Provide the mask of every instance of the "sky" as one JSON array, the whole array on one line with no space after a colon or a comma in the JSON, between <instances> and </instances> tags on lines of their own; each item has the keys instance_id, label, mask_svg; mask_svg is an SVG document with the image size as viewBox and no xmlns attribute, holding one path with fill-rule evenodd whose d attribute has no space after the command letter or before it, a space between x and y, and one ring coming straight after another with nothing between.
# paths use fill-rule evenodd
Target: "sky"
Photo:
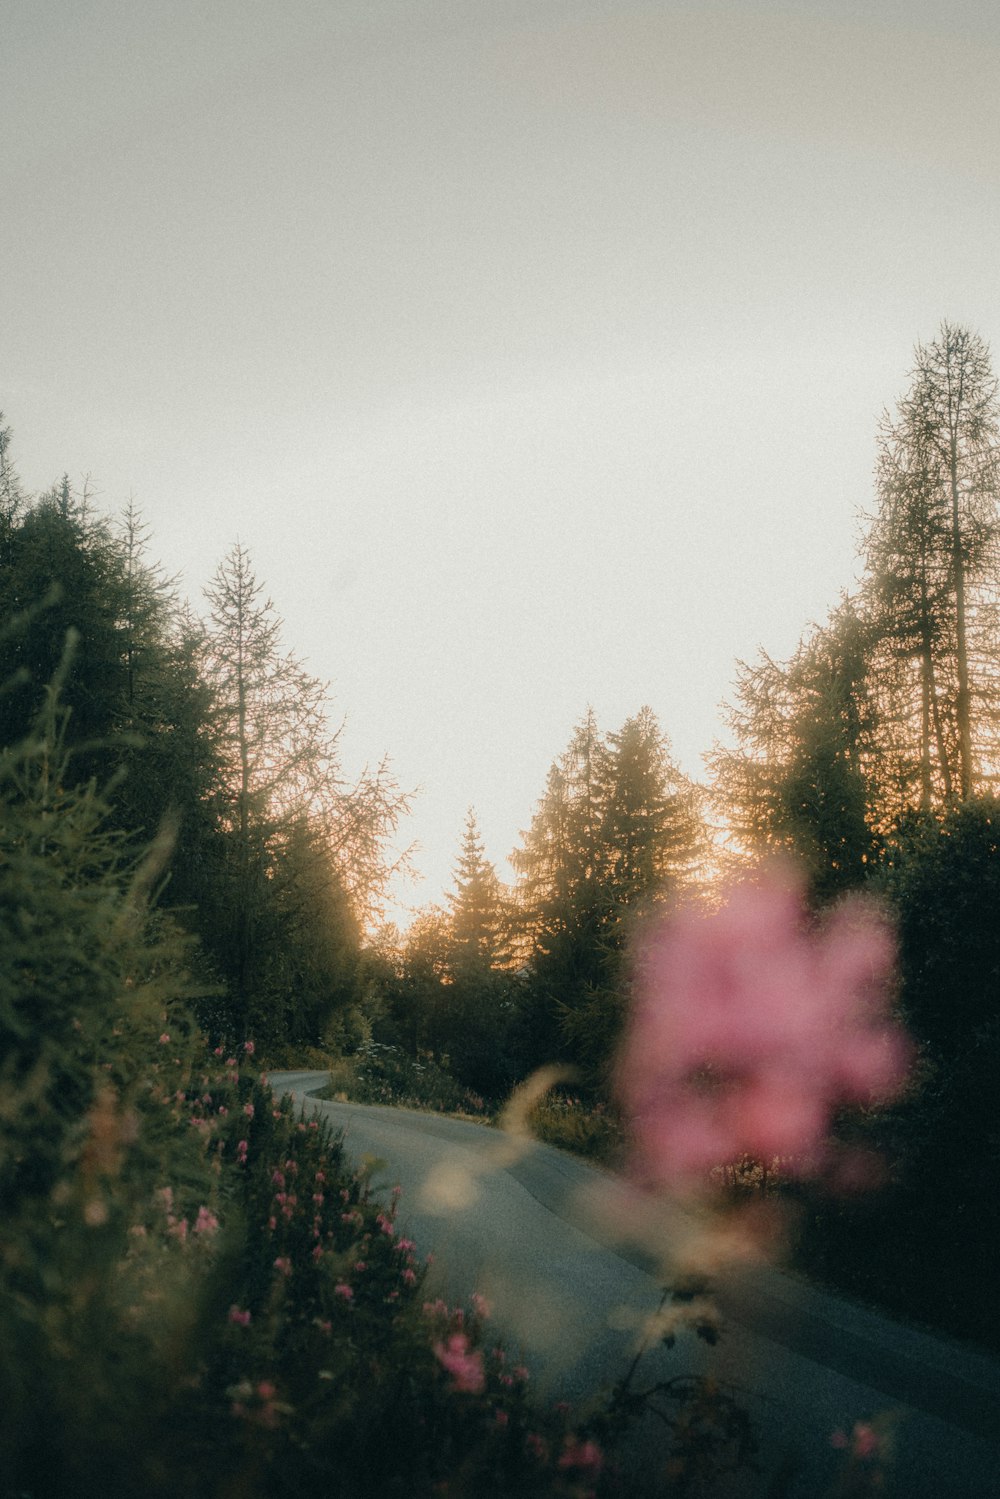
<instances>
[{"instance_id":1,"label":"sky","mask_svg":"<svg viewBox=\"0 0 1000 1499\"><path fill-rule=\"evenodd\" d=\"M943 318L970 326L996 348L1000 322L1000 7L988 0L788 0L784 4L594 0L0 0L0 396L22 482L38 491L66 472L113 515L134 499L151 529L151 552L199 610L204 586L238 538L285 622L284 640L329 687L348 772L389 754L400 785L419 794L402 830L421 878L394 888L392 914L443 899L469 806L503 878L555 760L589 705L606 731L649 704L687 774L701 779L740 657L785 656L856 580L861 511L870 508L878 417L905 392L916 342L932 340Z\"/></svg>"}]
</instances>

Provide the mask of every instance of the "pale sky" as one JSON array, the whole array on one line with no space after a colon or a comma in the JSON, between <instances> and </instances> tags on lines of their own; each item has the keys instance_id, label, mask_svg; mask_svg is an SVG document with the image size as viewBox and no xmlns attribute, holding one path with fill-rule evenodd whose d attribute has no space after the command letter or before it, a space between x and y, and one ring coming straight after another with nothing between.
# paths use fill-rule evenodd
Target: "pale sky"
<instances>
[{"instance_id":1,"label":"pale sky","mask_svg":"<svg viewBox=\"0 0 1000 1499\"><path fill-rule=\"evenodd\" d=\"M786 0L786 4L588 0L0 0L0 394L23 481L37 490L67 471L115 513L133 496L152 529L152 551L200 609L202 587L238 536L285 620L285 640L330 687L350 769L389 753L401 784L421 790L403 836L419 840L422 881L396 893L412 905L442 898L470 803L502 877L557 757L589 703L607 730L649 703L688 773L700 777L740 656L785 655L855 580L859 509L870 505L877 417L905 391L915 340L932 340L942 318L972 326L1000 353L1000 7L992 0Z\"/></svg>"}]
</instances>

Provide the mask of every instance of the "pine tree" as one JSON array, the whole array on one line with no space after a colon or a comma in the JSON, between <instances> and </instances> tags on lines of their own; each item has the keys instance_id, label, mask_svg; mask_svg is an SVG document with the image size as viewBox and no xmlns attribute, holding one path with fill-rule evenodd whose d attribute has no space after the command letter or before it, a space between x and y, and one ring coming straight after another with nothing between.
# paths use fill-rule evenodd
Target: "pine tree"
<instances>
[{"instance_id":1,"label":"pine tree","mask_svg":"<svg viewBox=\"0 0 1000 1499\"><path fill-rule=\"evenodd\" d=\"M449 945L449 967L456 980L467 976L480 977L504 966L507 957L505 937L505 905L501 886L494 866L486 857L474 810L470 808L467 813L454 879L454 887L447 897L450 917Z\"/></svg>"},{"instance_id":2,"label":"pine tree","mask_svg":"<svg viewBox=\"0 0 1000 1499\"><path fill-rule=\"evenodd\" d=\"M517 893L523 929L527 937L534 1002L531 1017L534 1061L548 1061L559 1055L580 1061L595 1079L610 1060L624 1004L623 956L636 918L673 880L685 877L705 839L693 789L672 763L667 742L652 712L645 708L613 736L600 736L592 709L578 725L566 750L550 770L545 793L513 862L520 877Z\"/></svg>"},{"instance_id":3,"label":"pine tree","mask_svg":"<svg viewBox=\"0 0 1000 1499\"><path fill-rule=\"evenodd\" d=\"M230 1026L277 1040L289 1031L288 1008L304 1000L300 992L288 996L285 986L290 963L299 974L310 968L302 956L293 959L289 946L312 930L311 942L319 941L323 920L333 921L341 935L340 960L354 971L360 927L387 876L382 852L406 803L383 761L374 775L364 771L353 784L343 777L337 740L326 717L326 686L308 673L297 657L281 648L281 620L254 572L248 552L237 543L220 565L206 593L211 609L202 666L215 694L214 727L222 767L214 803L223 842L222 866L216 874L217 907L205 933L232 987L235 1007ZM344 986L327 973L327 991L344 995ZM314 985L306 1008L317 1011ZM303 926L305 909L313 913Z\"/></svg>"},{"instance_id":4,"label":"pine tree","mask_svg":"<svg viewBox=\"0 0 1000 1499\"><path fill-rule=\"evenodd\" d=\"M737 743L733 749L716 746L709 759L714 781L714 795L730 829L744 849L756 855L789 854L802 859L810 871L814 894L819 900L864 882L878 858L888 771L881 760L878 722L872 697L869 662L872 631L851 600L843 600L824 627L808 631L791 660L781 664L762 651L755 663L740 663L735 705L728 712Z\"/></svg>"},{"instance_id":5,"label":"pine tree","mask_svg":"<svg viewBox=\"0 0 1000 1499\"><path fill-rule=\"evenodd\" d=\"M998 549L1000 522L998 515L1000 404L987 346L976 334L945 322L933 344L917 345L910 388L893 417L882 418L877 469L878 506L866 540L870 609L882 643L876 670L886 703L882 714L889 754L908 769L907 802L926 810L955 798L965 799L995 776L1000 745L1000 689L996 680Z\"/></svg>"}]
</instances>

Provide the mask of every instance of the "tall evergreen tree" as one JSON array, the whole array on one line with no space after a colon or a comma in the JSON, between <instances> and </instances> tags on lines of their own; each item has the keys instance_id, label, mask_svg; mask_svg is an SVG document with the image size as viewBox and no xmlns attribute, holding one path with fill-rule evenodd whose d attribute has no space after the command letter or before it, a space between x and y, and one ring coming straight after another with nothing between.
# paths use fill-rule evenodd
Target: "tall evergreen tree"
<instances>
[{"instance_id":1,"label":"tall evergreen tree","mask_svg":"<svg viewBox=\"0 0 1000 1499\"><path fill-rule=\"evenodd\" d=\"M505 903L501 886L494 866L486 857L474 810L469 808L454 875L454 887L447 897L450 917L449 945L449 966L455 979L468 975L477 977L504 966L507 956Z\"/></svg>"},{"instance_id":2,"label":"tall evergreen tree","mask_svg":"<svg viewBox=\"0 0 1000 1499\"><path fill-rule=\"evenodd\" d=\"M877 478L878 505L866 540L869 604L882 644L876 671L885 701L886 752L908 766L912 787L905 798L926 810L955 798L965 799L996 775L1000 738L1000 692L995 665L999 620L997 611L1000 405L988 348L979 336L945 321L934 343L917 346L910 387L893 416L884 416L880 433Z\"/></svg>"},{"instance_id":3,"label":"tall evergreen tree","mask_svg":"<svg viewBox=\"0 0 1000 1499\"><path fill-rule=\"evenodd\" d=\"M869 673L870 628L851 600L843 600L825 626L809 631L788 663L777 662L762 651L754 663L739 663L736 704L728 710L736 747L716 746L709 758L717 803L742 847L758 856L784 852L802 858L810 870L815 896L821 900L865 881L878 855L886 770L880 761L877 723Z\"/></svg>"},{"instance_id":4,"label":"tall evergreen tree","mask_svg":"<svg viewBox=\"0 0 1000 1499\"><path fill-rule=\"evenodd\" d=\"M595 1080L610 1060L624 1005L623 955L635 918L674 879L682 878L692 867L704 837L693 789L673 764L665 738L652 712L645 708L613 736L600 735L592 709L575 729L568 748L549 771L546 791L513 861L520 878L517 894L530 953L534 1061L542 1062L561 1055L581 1062Z\"/></svg>"},{"instance_id":5,"label":"tall evergreen tree","mask_svg":"<svg viewBox=\"0 0 1000 1499\"><path fill-rule=\"evenodd\" d=\"M340 962L354 967L360 926L385 876L383 850L406 803L383 763L373 775L366 771L352 784L343 777L337 739L326 718L326 690L281 643L282 623L255 574L247 550L237 543L220 565L206 593L211 609L202 665L215 694L215 729L222 767L214 804L224 843L217 883L217 908L206 934L232 987L235 1005L230 1024L276 1040L287 1034L287 996L284 986L295 932L303 936L302 911L334 921L342 936ZM328 977L328 994L344 988Z\"/></svg>"}]
</instances>

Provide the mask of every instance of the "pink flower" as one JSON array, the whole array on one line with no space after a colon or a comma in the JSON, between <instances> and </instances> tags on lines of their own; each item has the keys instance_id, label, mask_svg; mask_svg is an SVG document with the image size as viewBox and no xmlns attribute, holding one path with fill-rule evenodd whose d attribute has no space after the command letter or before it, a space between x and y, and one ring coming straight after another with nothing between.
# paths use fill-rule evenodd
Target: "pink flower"
<instances>
[{"instance_id":1,"label":"pink flower","mask_svg":"<svg viewBox=\"0 0 1000 1499\"><path fill-rule=\"evenodd\" d=\"M254 1044L252 1040L244 1041L244 1052L248 1055L253 1055L255 1050Z\"/></svg>"},{"instance_id":2,"label":"pink flower","mask_svg":"<svg viewBox=\"0 0 1000 1499\"><path fill-rule=\"evenodd\" d=\"M481 1351L470 1350L467 1337L461 1333L452 1333L445 1343L436 1343L433 1347L434 1355L452 1378L452 1387L456 1392L481 1393L486 1385Z\"/></svg>"},{"instance_id":3,"label":"pink flower","mask_svg":"<svg viewBox=\"0 0 1000 1499\"><path fill-rule=\"evenodd\" d=\"M170 1043L170 1035L164 1031L159 1037L159 1045L166 1045Z\"/></svg>"},{"instance_id":4,"label":"pink flower","mask_svg":"<svg viewBox=\"0 0 1000 1499\"><path fill-rule=\"evenodd\" d=\"M244 1115L251 1119L253 1119L255 1112L255 1105L251 1102L249 1102L244 1105L243 1110Z\"/></svg>"},{"instance_id":5,"label":"pink flower","mask_svg":"<svg viewBox=\"0 0 1000 1499\"><path fill-rule=\"evenodd\" d=\"M353 1300L354 1294L352 1287L348 1284L344 1282L337 1282L334 1287L334 1295L341 1297L344 1300L349 1302Z\"/></svg>"},{"instance_id":6,"label":"pink flower","mask_svg":"<svg viewBox=\"0 0 1000 1499\"><path fill-rule=\"evenodd\" d=\"M216 1215L203 1205L199 1209L193 1232L197 1234L213 1234L219 1229L219 1221Z\"/></svg>"},{"instance_id":7,"label":"pink flower","mask_svg":"<svg viewBox=\"0 0 1000 1499\"><path fill-rule=\"evenodd\" d=\"M575 1468L596 1474L603 1467L603 1455L597 1443L592 1440L578 1441L568 1438L565 1448L559 1459L558 1466L562 1469Z\"/></svg>"},{"instance_id":8,"label":"pink flower","mask_svg":"<svg viewBox=\"0 0 1000 1499\"><path fill-rule=\"evenodd\" d=\"M251 1314L249 1310L243 1310L234 1304L229 1308L228 1318L229 1322L235 1325L245 1327L249 1325L251 1321Z\"/></svg>"},{"instance_id":9,"label":"pink flower","mask_svg":"<svg viewBox=\"0 0 1000 1499\"><path fill-rule=\"evenodd\" d=\"M850 1450L852 1456L863 1461L879 1455L882 1447L882 1439L869 1423L856 1422L849 1438L842 1430L835 1431L831 1437L831 1445L842 1450Z\"/></svg>"},{"instance_id":10,"label":"pink flower","mask_svg":"<svg viewBox=\"0 0 1000 1499\"><path fill-rule=\"evenodd\" d=\"M786 869L773 869L758 880L734 885L722 907L709 912L683 906L647 934L638 954L635 1009L618 1067L618 1090L632 1126L640 1175L663 1183L689 1183L710 1169L748 1155L768 1160L781 1157L786 1168L805 1175L829 1164L825 1138L832 1112L843 1103L873 1103L900 1088L909 1058L906 1040L887 1014L887 987L893 971L894 949L889 930L873 909L858 898L843 902L819 929L808 926L800 882Z\"/></svg>"},{"instance_id":11,"label":"pink flower","mask_svg":"<svg viewBox=\"0 0 1000 1499\"><path fill-rule=\"evenodd\" d=\"M287 1277L292 1274L292 1263L290 1258L286 1256L278 1256L274 1262L274 1268Z\"/></svg>"}]
</instances>

